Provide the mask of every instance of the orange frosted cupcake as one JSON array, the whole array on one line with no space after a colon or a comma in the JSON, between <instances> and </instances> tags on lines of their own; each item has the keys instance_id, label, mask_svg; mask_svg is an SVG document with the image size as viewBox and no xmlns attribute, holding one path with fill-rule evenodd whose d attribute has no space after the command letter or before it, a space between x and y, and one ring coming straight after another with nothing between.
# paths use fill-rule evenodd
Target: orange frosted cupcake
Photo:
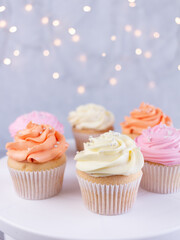
<instances>
[{"instance_id":1,"label":"orange frosted cupcake","mask_svg":"<svg viewBox=\"0 0 180 240\"><path fill-rule=\"evenodd\" d=\"M24 130L18 131L15 136L14 141L6 144L8 159L8 165L9 169L14 185L16 191L19 196L26 199L43 199L51 197L58 194L61 189L63 181L63 177L66 163L66 159L65 152L69 146L66 142L65 137L49 125L40 125L30 122Z\"/></svg>"},{"instance_id":2,"label":"orange frosted cupcake","mask_svg":"<svg viewBox=\"0 0 180 240\"><path fill-rule=\"evenodd\" d=\"M140 105L139 109L136 109L131 112L129 117L125 116L125 121L121 123L120 124L122 128L122 133L127 135L134 139L138 136L141 135L143 130L149 128L147 127L152 127L157 125L161 123L171 127L172 123L172 122L170 117L164 114L160 108L156 108L152 105L146 104L144 102Z\"/></svg>"}]
</instances>

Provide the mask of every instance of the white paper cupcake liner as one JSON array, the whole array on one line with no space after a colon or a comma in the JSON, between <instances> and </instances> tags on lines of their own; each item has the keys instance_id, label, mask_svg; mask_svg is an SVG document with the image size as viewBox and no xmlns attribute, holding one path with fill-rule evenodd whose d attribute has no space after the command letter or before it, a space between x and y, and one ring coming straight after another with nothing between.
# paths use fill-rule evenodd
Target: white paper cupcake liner
<instances>
[{"instance_id":1,"label":"white paper cupcake liner","mask_svg":"<svg viewBox=\"0 0 180 240\"><path fill-rule=\"evenodd\" d=\"M83 200L86 207L92 212L104 215L113 215L122 214L128 212L132 207L135 201L142 175L141 177L140 177L136 180L132 182L126 184L114 185L105 185L93 183L86 180L78 176L78 179L82 195Z\"/></svg>"},{"instance_id":2,"label":"white paper cupcake liner","mask_svg":"<svg viewBox=\"0 0 180 240\"><path fill-rule=\"evenodd\" d=\"M164 194L170 193L174 193L180 191L180 166L166 166L157 164L149 163L145 161L144 166L142 170L143 171L143 175L141 183L141 187L149 191Z\"/></svg>"},{"instance_id":3,"label":"white paper cupcake liner","mask_svg":"<svg viewBox=\"0 0 180 240\"><path fill-rule=\"evenodd\" d=\"M32 200L37 200L49 198L58 194L60 191L62 187L64 172L66 163L62 165L54 169L43 171L36 171L32 172L28 171L22 171L16 170L12 168L9 168L10 173L12 178L16 193L22 198Z\"/></svg>"}]
</instances>

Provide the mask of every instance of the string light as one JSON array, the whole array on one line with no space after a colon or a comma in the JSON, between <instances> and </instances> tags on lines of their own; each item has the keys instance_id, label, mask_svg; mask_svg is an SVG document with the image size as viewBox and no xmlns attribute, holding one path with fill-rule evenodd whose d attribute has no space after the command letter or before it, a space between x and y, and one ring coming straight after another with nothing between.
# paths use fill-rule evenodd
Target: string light
<instances>
[{"instance_id":1,"label":"string light","mask_svg":"<svg viewBox=\"0 0 180 240\"><path fill-rule=\"evenodd\" d=\"M161 35L157 32L154 32L153 35L154 38L158 39L160 36Z\"/></svg>"},{"instance_id":2,"label":"string light","mask_svg":"<svg viewBox=\"0 0 180 240\"><path fill-rule=\"evenodd\" d=\"M17 31L17 27L15 26L13 26L9 28L9 32L14 33Z\"/></svg>"},{"instance_id":3,"label":"string light","mask_svg":"<svg viewBox=\"0 0 180 240\"><path fill-rule=\"evenodd\" d=\"M125 28L124 28L126 32L131 32L132 30L132 26L130 25L125 25Z\"/></svg>"},{"instance_id":4,"label":"string light","mask_svg":"<svg viewBox=\"0 0 180 240\"><path fill-rule=\"evenodd\" d=\"M109 82L111 86L112 85L113 86L117 84L117 79L115 78L110 78Z\"/></svg>"},{"instance_id":5,"label":"string light","mask_svg":"<svg viewBox=\"0 0 180 240\"><path fill-rule=\"evenodd\" d=\"M115 66L115 70L118 71L120 71L122 68L120 64L116 64Z\"/></svg>"},{"instance_id":6,"label":"string light","mask_svg":"<svg viewBox=\"0 0 180 240\"><path fill-rule=\"evenodd\" d=\"M116 36L114 35L111 36L111 41L116 41Z\"/></svg>"},{"instance_id":7,"label":"string light","mask_svg":"<svg viewBox=\"0 0 180 240\"><path fill-rule=\"evenodd\" d=\"M150 81L148 85L148 86L150 89L154 89L156 87L156 83L154 81Z\"/></svg>"},{"instance_id":8,"label":"string light","mask_svg":"<svg viewBox=\"0 0 180 240\"><path fill-rule=\"evenodd\" d=\"M134 3L136 1L134 0L128 0L129 3Z\"/></svg>"},{"instance_id":9,"label":"string light","mask_svg":"<svg viewBox=\"0 0 180 240\"><path fill-rule=\"evenodd\" d=\"M62 43L60 39L58 38L54 40L53 44L56 46L60 46Z\"/></svg>"},{"instance_id":10,"label":"string light","mask_svg":"<svg viewBox=\"0 0 180 240\"><path fill-rule=\"evenodd\" d=\"M49 56L50 53L49 50L44 50L43 53L44 56Z\"/></svg>"},{"instance_id":11,"label":"string light","mask_svg":"<svg viewBox=\"0 0 180 240\"><path fill-rule=\"evenodd\" d=\"M104 51L101 55L102 57L106 57L106 53Z\"/></svg>"},{"instance_id":12,"label":"string light","mask_svg":"<svg viewBox=\"0 0 180 240\"><path fill-rule=\"evenodd\" d=\"M136 55L141 55L142 54L142 50L139 48L138 47L135 51Z\"/></svg>"},{"instance_id":13,"label":"string light","mask_svg":"<svg viewBox=\"0 0 180 240\"><path fill-rule=\"evenodd\" d=\"M33 10L31 9L33 8L31 4L27 4L26 6L25 4L25 10L29 12Z\"/></svg>"},{"instance_id":14,"label":"string light","mask_svg":"<svg viewBox=\"0 0 180 240\"><path fill-rule=\"evenodd\" d=\"M49 18L47 17L43 17L41 20L42 24L46 25L47 24L49 23Z\"/></svg>"},{"instance_id":15,"label":"string light","mask_svg":"<svg viewBox=\"0 0 180 240\"><path fill-rule=\"evenodd\" d=\"M2 12L6 10L6 7L4 6L0 6L0 12Z\"/></svg>"},{"instance_id":16,"label":"string light","mask_svg":"<svg viewBox=\"0 0 180 240\"><path fill-rule=\"evenodd\" d=\"M53 26L55 27L59 26L60 22L59 20L54 20L52 23Z\"/></svg>"},{"instance_id":17,"label":"string light","mask_svg":"<svg viewBox=\"0 0 180 240\"><path fill-rule=\"evenodd\" d=\"M136 5L136 3L134 2L130 2L129 5L129 7L135 7Z\"/></svg>"},{"instance_id":18,"label":"string light","mask_svg":"<svg viewBox=\"0 0 180 240\"><path fill-rule=\"evenodd\" d=\"M179 67L177 67L180 72L180 65L177 66Z\"/></svg>"},{"instance_id":19,"label":"string light","mask_svg":"<svg viewBox=\"0 0 180 240\"><path fill-rule=\"evenodd\" d=\"M144 57L149 59L150 58L152 57L152 53L150 51L146 51L144 54Z\"/></svg>"},{"instance_id":20,"label":"string light","mask_svg":"<svg viewBox=\"0 0 180 240\"><path fill-rule=\"evenodd\" d=\"M83 54L79 56L79 61L82 62L86 62L87 60L87 58L85 54Z\"/></svg>"},{"instance_id":21,"label":"string light","mask_svg":"<svg viewBox=\"0 0 180 240\"><path fill-rule=\"evenodd\" d=\"M8 23L4 20L1 20L0 23L0 28L5 28L7 24Z\"/></svg>"},{"instance_id":22,"label":"string light","mask_svg":"<svg viewBox=\"0 0 180 240\"><path fill-rule=\"evenodd\" d=\"M3 61L4 64L6 65L10 65L11 63L11 59L9 58L5 58Z\"/></svg>"},{"instance_id":23,"label":"string light","mask_svg":"<svg viewBox=\"0 0 180 240\"><path fill-rule=\"evenodd\" d=\"M74 35L76 33L76 29L71 27L71 28L68 29L68 31L70 35Z\"/></svg>"},{"instance_id":24,"label":"string light","mask_svg":"<svg viewBox=\"0 0 180 240\"><path fill-rule=\"evenodd\" d=\"M175 20L176 24L180 24L180 17L176 17Z\"/></svg>"},{"instance_id":25,"label":"string light","mask_svg":"<svg viewBox=\"0 0 180 240\"><path fill-rule=\"evenodd\" d=\"M80 94L84 94L85 92L85 87L81 85L81 87L80 85L77 89L77 92Z\"/></svg>"},{"instance_id":26,"label":"string light","mask_svg":"<svg viewBox=\"0 0 180 240\"><path fill-rule=\"evenodd\" d=\"M138 30L138 29L134 31L134 35L137 37L140 37L142 34L141 30Z\"/></svg>"},{"instance_id":27,"label":"string light","mask_svg":"<svg viewBox=\"0 0 180 240\"><path fill-rule=\"evenodd\" d=\"M58 79L59 77L59 73L58 72L54 72L53 75L53 79Z\"/></svg>"},{"instance_id":28,"label":"string light","mask_svg":"<svg viewBox=\"0 0 180 240\"><path fill-rule=\"evenodd\" d=\"M89 6L84 6L83 9L84 12L90 12L91 11L91 7Z\"/></svg>"},{"instance_id":29,"label":"string light","mask_svg":"<svg viewBox=\"0 0 180 240\"><path fill-rule=\"evenodd\" d=\"M18 50L14 50L13 55L15 56L19 56L20 55L20 51Z\"/></svg>"},{"instance_id":30,"label":"string light","mask_svg":"<svg viewBox=\"0 0 180 240\"><path fill-rule=\"evenodd\" d=\"M79 42L80 40L80 36L76 34L77 35L73 35L72 37L72 41L75 42Z\"/></svg>"}]
</instances>

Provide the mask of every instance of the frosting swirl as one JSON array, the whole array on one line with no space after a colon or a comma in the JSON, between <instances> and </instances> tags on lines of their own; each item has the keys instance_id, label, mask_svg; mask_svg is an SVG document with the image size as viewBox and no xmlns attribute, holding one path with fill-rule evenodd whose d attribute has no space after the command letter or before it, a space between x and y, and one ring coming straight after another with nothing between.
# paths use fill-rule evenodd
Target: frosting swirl
<instances>
[{"instance_id":1,"label":"frosting swirl","mask_svg":"<svg viewBox=\"0 0 180 240\"><path fill-rule=\"evenodd\" d=\"M116 175L130 175L136 173L142 169L144 162L142 153L131 138L127 136L113 131L108 132L103 134L98 137L94 138L89 138L90 142L84 144L84 150L76 154L75 159L77 161L76 166L77 169L91 175L95 177L100 177Z\"/></svg>"},{"instance_id":2,"label":"frosting swirl","mask_svg":"<svg viewBox=\"0 0 180 240\"><path fill-rule=\"evenodd\" d=\"M103 107L99 105L93 104L88 104L80 106L76 109L76 110L69 113L68 119L71 125L76 128L79 129L92 129L103 130L110 127L114 124L114 115Z\"/></svg>"},{"instance_id":3,"label":"frosting swirl","mask_svg":"<svg viewBox=\"0 0 180 240\"><path fill-rule=\"evenodd\" d=\"M56 159L60 157L64 154L68 147L68 145L66 142L65 137L49 125L40 125L30 122L24 130L18 131L16 135L15 134L14 142L7 143L6 146L7 151L8 149L7 155L11 158L19 162L29 162L42 163L50 161Z\"/></svg>"},{"instance_id":4,"label":"frosting swirl","mask_svg":"<svg viewBox=\"0 0 180 240\"><path fill-rule=\"evenodd\" d=\"M136 141L136 144L140 147L146 161L152 162L164 165L168 165L167 166L180 164L180 130L175 129L175 128L160 124L152 128L148 128L148 129L143 131L142 135L138 136L135 141Z\"/></svg>"},{"instance_id":5,"label":"frosting swirl","mask_svg":"<svg viewBox=\"0 0 180 240\"><path fill-rule=\"evenodd\" d=\"M156 108L152 105L141 103L140 107L139 108L134 110L130 113L130 117L125 117L125 121L120 124L122 128L123 133L128 134L141 134L143 130L147 128L148 127L152 127L157 125L161 123L169 126L172 125L172 122L170 118L164 114L160 108Z\"/></svg>"}]
</instances>

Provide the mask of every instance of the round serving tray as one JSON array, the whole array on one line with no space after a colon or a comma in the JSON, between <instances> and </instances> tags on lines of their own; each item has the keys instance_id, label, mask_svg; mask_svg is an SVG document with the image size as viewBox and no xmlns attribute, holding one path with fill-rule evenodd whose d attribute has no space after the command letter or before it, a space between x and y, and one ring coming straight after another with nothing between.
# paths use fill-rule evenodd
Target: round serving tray
<instances>
[{"instance_id":1,"label":"round serving tray","mask_svg":"<svg viewBox=\"0 0 180 240\"><path fill-rule=\"evenodd\" d=\"M69 141L70 146L67 155L67 163L64 181L62 190L59 195L50 199L34 201L30 200L25 200L18 197L14 191L10 176L7 167L7 158L0 159L0 230L12 237L19 240L32 240L83 239L120 239L151 239L155 238L160 239L168 234L174 234L175 230L180 238L180 193L175 194L163 195L151 193L139 188L137 199L133 208L130 212L123 215L115 216L104 216L95 214L87 210L83 203L77 179L75 173L75 162L73 158L75 154L75 150L74 141Z\"/></svg>"}]
</instances>

